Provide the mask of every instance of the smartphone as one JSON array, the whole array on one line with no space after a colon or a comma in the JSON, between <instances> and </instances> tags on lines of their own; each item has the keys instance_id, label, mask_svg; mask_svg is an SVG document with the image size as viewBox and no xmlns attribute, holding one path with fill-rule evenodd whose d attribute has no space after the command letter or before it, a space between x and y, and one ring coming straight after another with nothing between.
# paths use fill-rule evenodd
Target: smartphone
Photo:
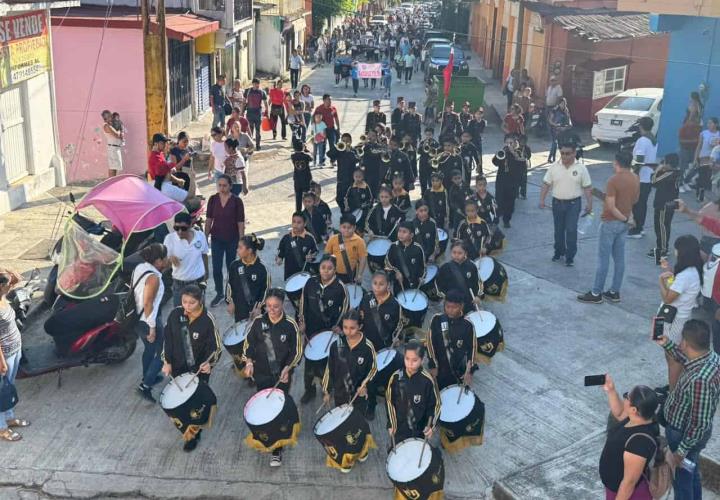
<instances>
[{"instance_id":1,"label":"smartphone","mask_svg":"<svg viewBox=\"0 0 720 500\"><path fill-rule=\"evenodd\" d=\"M585 376L584 381L584 386L601 386L605 384L606 378L606 374L596 375Z\"/></svg>"},{"instance_id":2,"label":"smartphone","mask_svg":"<svg viewBox=\"0 0 720 500\"><path fill-rule=\"evenodd\" d=\"M653 317L652 332L652 339L657 340L664 335L664 319L661 317L655 316L657 317Z\"/></svg>"}]
</instances>

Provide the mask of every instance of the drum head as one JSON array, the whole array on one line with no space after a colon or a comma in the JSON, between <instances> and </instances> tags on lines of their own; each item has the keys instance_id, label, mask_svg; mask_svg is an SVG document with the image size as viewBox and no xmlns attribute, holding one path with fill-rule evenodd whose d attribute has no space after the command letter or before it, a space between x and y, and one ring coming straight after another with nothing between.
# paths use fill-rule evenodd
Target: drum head
<instances>
[{"instance_id":1,"label":"drum head","mask_svg":"<svg viewBox=\"0 0 720 500\"><path fill-rule=\"evenodd\" d=\"M313 336L306 346L304 352L306 358L311 361L318 361L327 358L329 354L329 348L331 344L337 341L338 337L330 331L324 331Z\"/></svg>"},{"instance_id":2,"label":"drum head","mask_svg":"<svg viewBox=\"0 0 720 500\"><path fill-rule=\"evenodd\" d=\"M324 254L324 249L325 247L323 243L318 243L318 247L317 245L318 250L314 260L314 263L318 263L319 264Z\"/></svg>"},{"instance_id":3,"label":"drum head","mask_svg":"<svg viewBox=\"0 0 720 500\"><path fill-rule=\"evenodd\" d=\"M428 307L428 299L426 294L419 290L415 289L409 289L402 292L397 295L397 300L403 309L414 312L418 312L426 310Z\"/></svg>"},{"instance_id":4,"label":"drum head","mask_svg":"<svg viewBox=\"0 0 720 500\"><path fill-rule=\"evenodd\" d=\"M448 234L445 230L441 228L437 228L437 232L438 240L440 241L444 241L448 239Z\"/></svg>"},{"instance_id":5,"label":"drum head","mask_svg":"<svg viewBox=\"0 0 720 500\"><path fill-rule=\"evenodd\" d=\"M163 409L171 410L180 406L189 400L195 392L199 384L199 378L190 373L186 373L174 378L164 387L160 395L160 402Z\"/></svg>"},{"instance_id":6,"label":"drum head","mask_svg":"<svg viewBox=\"0 0 720 500\"><path fill-rule=\"evenodd\" d=\"M285 292L297 292L301 290L305 286L306 282L310 279L311 275L309 272L298 272L289 277L285 284Z\"/></svg>"},{"instance_id":7,"label":"drum head","mask_svg":"<svg viewBox=\"0 0 720 500\"><path fill-rule=\"evenodd\" d=\"M313 431L316 436L322 436L331 432L348 419L352 413L353 409L349 404L344 404L330 410L321 417L315 425Z\"/></svg>"},{"instance_id":8,"label":"drum head","mask_svg":"<svg viewBox=\"0 0 720 500\"><path fill-rule=\"evenodd\" d=\"M425 283L428 283L435 279L437 275L438 271L438 266L434 264L431 264L427 266L426 270Z\"/></svg>"},{"instance_id":9,"label":"drum head","mask_svg":"<svg viewBox=\"0 0 720 500\"><path fill-rule=\"evenodd\" d=\"M226 346L232 346L237 345L243 342L247 335L247 331L249 327L249 320L243 320L238 322L237 322L227 329L223 336L223 344Z\"/></svg>"},{"instance_id":10,"label":"drum head","mask_svg":"<svg viewBox=\"0 0 720 500\"><path fill-rule=\"evenodd\" d=\"M369 255L374 256L386 256L392 244L390 240L385 238L377 238L370 241L367 246L367 250Z\"/></svg>"},{"instance_id":11,"label":"drum head","mask_svg":"<svg viewBox=\"0 0 720 500\"><path fill-rule=\"evenodd\" d=\"M416 463L420 457L424 442L422 439L412 438L403 441L396 446L394 450L390 452L386 461L386 467L388 475L392 481L400 483L407 483L416 479L422 475L430 465L432 457L432 452L426 447L425 452L422 456L422 461L419 468Z\"/></svg>"},{"instance_id":12,"label":"drum head","mask_svg":"<svg viewBox=\"0 0 720 500\"><path fill-rule=\"evenodd\" d=\"M489 279L493 272L495 267L494 259L490 257L485 256L475 261L476 265L478 269L480 280L485 281Z\"/></svg>"},{"instance_id":13,"label":"drum head","mask_svg":"<svg viewBox=\"0 0 720 500\"><path fill-rule=\"evenodd\" d=\"M392 348L386 348L377 352L376 356L377 372L381 371L387 367L395 358L398 354L396 350Z\"/></svg>"},{"instance_id":14,"label":"drum head","mask_svg":"<svg viewBox=\"0 0 720 500\"><path fill-rule=\"evenodd\" d=\"M350 306L353 309L358 308L362 300L364 294L364 290L360 285L354 284L345 284L349 300Z\"/></svg>"},{"instance_id":15,"label":"drum head","mask_svg":"<svg viewBox=\"0 0 720 500\"><path fill-rule=\"evenodd\" d=\"M491 332L495 327L497 323L497 319L495 315L487 311L473 311L465 316L467 320L471 322L475 331L476 337L479 338L484 336Z\"/></svg>"},{"instance_id":16,"label":"drum head","mask_svg":"<svg viewBox=\"0 0 720 500\"><path fill-rule=\"evenodd\" d=\"M279 415L285 404L285 395L282 390L269 388L260 391L250 398L246 404L244 410L244 419L250 425L263 425L269 423Z\"/></svg>"},{"instance_id":17,"label":"drum head","mask_svg":"<svg viewBox=\"0 0 720 500\"><path fill-rule=\"evenodd\" d=\"M465 391L463 387L459 385L451 385L441 391L441 406L440 421L450 423L457 422L469 415L473 408L475 403L475 396L472 390L468 389ZM462 395L458 395L462 390Z\"/></svg>"}]
</instances>

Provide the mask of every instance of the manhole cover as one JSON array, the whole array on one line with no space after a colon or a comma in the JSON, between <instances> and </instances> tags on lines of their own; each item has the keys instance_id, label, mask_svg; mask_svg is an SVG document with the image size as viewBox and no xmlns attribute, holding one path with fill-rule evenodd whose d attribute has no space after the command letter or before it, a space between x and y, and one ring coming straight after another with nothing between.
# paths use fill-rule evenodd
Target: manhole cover
<instances>
[{"instance_id":1,"label":"manhole cover","mask_svg":"<svg viewBox=\"0 0 720 500\"><path fill-rule=\"evenodd\" d=\"M49 260L50 252L55 244L54 240L44 238L32 246L22 254L20 255L19 259L26 260Z\"/></svg>"}]
</instances>

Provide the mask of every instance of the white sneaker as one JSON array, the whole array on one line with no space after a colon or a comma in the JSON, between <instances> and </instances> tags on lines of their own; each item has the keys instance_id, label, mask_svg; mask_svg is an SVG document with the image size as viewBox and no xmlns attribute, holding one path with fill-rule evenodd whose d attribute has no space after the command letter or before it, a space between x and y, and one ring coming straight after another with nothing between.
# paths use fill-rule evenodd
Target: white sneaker
<instances>
[{"instance_id":1,"label":"white sneaker","mask_svg":"<svg viewBox=\"0 0 720 500\"><path fill-rule=\"evenodd\" d=\"M282 464L282 460L281 455L272 455L271 458L270 463L270 467L280 467Z\"/></svg>"}]
</instances>

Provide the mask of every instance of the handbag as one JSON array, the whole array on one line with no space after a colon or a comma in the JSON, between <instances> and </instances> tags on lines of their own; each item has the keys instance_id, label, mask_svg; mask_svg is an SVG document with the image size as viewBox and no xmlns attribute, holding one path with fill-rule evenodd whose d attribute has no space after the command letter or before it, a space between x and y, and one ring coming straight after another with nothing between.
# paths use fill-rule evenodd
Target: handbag
<instances>
[{"instance_id":1,"label":"handbag","mask_svg":"<svg viewBox=\"0 0 720 500\"><path fill-rule=\"evenodd\" d=\"M669 324L673 322L676 316L677 312L677 308L671 305L663 303L660 306L656 315L658 317L662 318L664 322Z\"/></svg>"},{"instance_id":2,"label":"handbag","mask_svg":"<svg viewBox=\"0 0 720 500\"><path fill-rule=\"evenodd\" d=\"M115 321L120 324L120 329L124 331L128 330L136 325L141 317L142 311L138 314L135 298L135 289L143 278L150 274L155 274L150 270L144 272L130 288L125 298L120 303L120 307L115 317Z\"/></svg>"},{"instance_id":3,"label":"handbag","mask_svg":"<svg viewBox=\"0 0 720 500\"><path fill-rule=\"evenodd\" d=\"M4 376L0 376L0 412L4 412L13 409L19 401L19 399L15 385L11 383L8 377Z\"/></svg>"}]
</instances>

